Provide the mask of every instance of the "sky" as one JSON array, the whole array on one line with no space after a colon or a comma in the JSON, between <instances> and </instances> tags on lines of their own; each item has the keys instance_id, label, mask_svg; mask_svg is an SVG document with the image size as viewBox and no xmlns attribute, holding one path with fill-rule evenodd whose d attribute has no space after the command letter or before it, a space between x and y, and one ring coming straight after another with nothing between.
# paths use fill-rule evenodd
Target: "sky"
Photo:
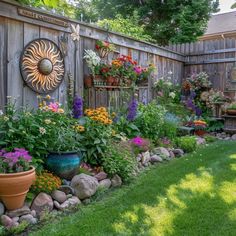
<instances>
[{"instance_id":1,"label":"sky","mask_svg":"<svg viewBox=\"0 0 236 236\"><path fill-rule=\"evenodd\" d=\"M230 9L232 4L235 2L236 2L235 0L220 0L220 9L221 9L219 13L223 13L228 12L233 10L231 9ZM236 10L235 8L234 10Z\"/></svg>"}]
</instances>

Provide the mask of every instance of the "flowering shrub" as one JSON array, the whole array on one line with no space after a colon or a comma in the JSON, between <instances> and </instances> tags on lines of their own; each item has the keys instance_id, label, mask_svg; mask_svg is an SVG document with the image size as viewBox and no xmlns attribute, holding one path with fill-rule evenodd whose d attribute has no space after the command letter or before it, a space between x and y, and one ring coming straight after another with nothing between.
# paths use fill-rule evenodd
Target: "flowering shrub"
<instances>
[{"instance_id":1,"label":"flowering shrub","mask_svg":"<svg viewBox=\"0 0 236 236\"><path fill-rule=\"evenodd\" d=\"M209 77L207 73L205 72L201 72L198 74L194 73L188 78L186 79L190 82L191 86L194 90L200 90L208 88L212 87L211 86L211 82L209 81Z\"/></svg>"},{"instance_id":2,"label":"flowering shrub","mask_svg":"<svg viewBox=\"0 0 236 236\"><path fill-rule=\"evenodd\" d=\"M4 149L0 150L0 173L14 173L26 171L30 169L30 164L32 160L32 158L26 150L22 148L15 148L12 152L8 152L5 150Z\"/></svg>"},{"instance_id":3,"label":"flowering shrub","mask_svg":"<svg viewBox=\"0 0 236 236\"><path fill-rule=\"evenodd\" d=\"M0 145L3 149L7 147L10 151L15 148L25 148L33 157L33 165L37 168L41 167L43 162L44 157L46 157L49 151L72 151L79 150L81 134L76 131L73 127L79 121L72 119L68 113L59 113L52 109L42 109L48 105L46 103L42 104L42 108L35 111L31 111L24 108L16 110L13 104L9 102L9 103L6 107L6 111L4 115L0 116L0 128L1 132L0 139Z\"/></svg>"},{"instance_id":4,"label":"flowering shrub","mask_svg":"<svg viewBox=\"0 0 236 236\"><path fill-rule=\"evenodd\" d=\"M80 122L80 127L83 123L84 130L81 141L80 140L81 146L81 151L83 155L84 161L94 166L98 166L101 165L102 157L107 148L107 144L108 145L112 137L112 121L111 117L105 107L94 109L87 109L85 112L86 116Z\"/></svg>"},{"instance_id":5,"label":"flowering shrub","mask_svg":"<svg viewBox=\"0 0 236 236\"><path fill-rule=\"evenodd\" d=\"M31 187L31 191L37 194L41 192L45 192L50 194L53 191L57 189L61 186L61 180L60 178L56 176L51 173L44 171L46 172L41 173L41 174L36 176L36 180L35 181Z\"/></svg>"}]
</instances>

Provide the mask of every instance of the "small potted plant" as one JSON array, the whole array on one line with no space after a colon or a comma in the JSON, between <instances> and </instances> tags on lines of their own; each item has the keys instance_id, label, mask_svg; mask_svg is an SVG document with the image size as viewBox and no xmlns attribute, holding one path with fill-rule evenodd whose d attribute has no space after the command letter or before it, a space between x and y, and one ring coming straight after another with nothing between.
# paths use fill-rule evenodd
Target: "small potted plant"
<instances>
[{"instance_id":1,"label":"small potted plant","mask_svg":"<svg viewBox=\"0 0 236 236\"><path fill-rule=\"evenodd\" d=\"M98 40L97 39L95 47L98 51L100 57L103 58L107 57L109 53L115 51L115 47L114 44L112 44L106 41Z\"/></svg>"},{"instance_id":2,"label":"small potted plant","mask_svg":"<svg viewBox=\"0 0 236 236\"><path fill-rule=\"evenodd\" d=\"M226 111L228 115L236 115L236 102L233 102L235 103L231 103L227 108Z\"/></svg>"},{"instance_id":3,"label":"small potted plant","mask_svg":"<svg viewBox=\"0 0 236 236\"><path fill-rule=\"evenodd\" d=\"M88 49L90 50L85 50L85 53L84 58L87 64L87 65L91 72L92 76L88 77L89 76L85 77L86 80L84 82L86 87L91 87L92 81L93 80L95 81L99 79L95 76L98 75L98 72L100 69L101 58L92 50Z\"/></svg>"},{"instance_id":4,"label":"small potted plant","mask_svg":"<svg viewBox=\"0 0 236 236\"><path fill-rule=\"evenodd\" d=\"M61 178L69 180L73 178L78 172L81 160L81 157L79 153L79 149L78 145L81 137L78 132L84 132L83 126L77 125L71 127L54 127L54 130L51 135L51 139L52 141L46 161L46 165L48 170L54 173Z\"/></svg>"},{"instance_id":5,"label":"small potted plant","mask_svg":"<svg viewBox=\"0 0 236 236\"><path fill-rule=\"evenodd\" d=\"M201 120L196 120L193 122L193 126L195 134L195 135L202 136L206 134L206 130L207 124L205 121Z\"/></svg>"},{"instance_id":6,"label":"small potted plant","mask_svg":"<svg viewBox=\"0 0 236 236\"><path fill-rule=\"evenodd\" d=\"M8 153L5 149L0 150L0 198L8 210L14 210L22 207L27 193L30 187L35 179L35 168L31 164L32 158L29 154L28 151L22 148L16 148L12 151Z\"/></svg>"}]
</instances>

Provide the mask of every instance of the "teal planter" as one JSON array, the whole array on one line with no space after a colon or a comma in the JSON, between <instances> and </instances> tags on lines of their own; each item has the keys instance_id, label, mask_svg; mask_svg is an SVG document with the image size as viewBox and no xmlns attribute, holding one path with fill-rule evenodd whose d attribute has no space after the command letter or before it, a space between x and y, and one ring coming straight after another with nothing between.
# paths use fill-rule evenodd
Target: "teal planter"
<instances>
[{"instance_id":1,"label":"teal planter","mask_svg":"<svg viewBox=\"0 0 236 236\"><path fill-rule=\"evenodd\" d=\"M57 153L55 153L51 152L48 156L46 161L46 165L48 170L54 173L61 178L68 180L71 180L78 172L81 161L81 159L78 153L76 152Z\"/></svg>"}]
</instances>

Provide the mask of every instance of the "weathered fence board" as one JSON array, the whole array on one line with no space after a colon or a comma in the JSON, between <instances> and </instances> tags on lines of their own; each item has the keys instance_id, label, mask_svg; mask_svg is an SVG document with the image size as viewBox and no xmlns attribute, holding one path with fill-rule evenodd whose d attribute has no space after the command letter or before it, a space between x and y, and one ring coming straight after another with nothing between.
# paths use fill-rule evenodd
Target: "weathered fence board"
<instances>
[{"instance_id":1,"label":"weathered fence board","mask_svg":"<svg viewBox=\"0 0 236 236\"><path fill-rule=\"evenodd\" d=\"M42 38L50 39L58 45L64 53L65 69L65 78L58 88L50 95L61 103L66 104L68 100L68 88L72 89L73 94L78 94L87 98L85 102L89 107L106 106L110 104L115 107L124 105L127 105L127 100L132 92L111 91L91 89L84 89L83 79L85 74L90 73L83 59L84 49L94 49L96 40L99 39L104 40L108 39L110 42L114 43L117 49L117 53L109 56L109 62L118 55L118 53L132 56L141 66L146 66L150 63L154 63L157 67L159 71L154 74L154 80L156 80L170 71L174 72L176 81L181 81L183 74L184 55L158 46L133 39L120 34L106 31L93 25L87 24L49 13L44 11L21 6L13 1L7 0L0 1L0 106L2 107L6 102L6 96L20 97L17 100L17 106L27 105L31 107L37 107L37 94L25 85L21 77L20 70L19 60L25 46L31 41L35 39ZM140 100L147 102L152 98L152 89L153 81L149 80L148 86L139 90ZM72 33L71 24L75 25L80 24L80 42L73 41L70 34ZM63 40L66 42L63 49Z\"/></svg>"}]
</instances>

